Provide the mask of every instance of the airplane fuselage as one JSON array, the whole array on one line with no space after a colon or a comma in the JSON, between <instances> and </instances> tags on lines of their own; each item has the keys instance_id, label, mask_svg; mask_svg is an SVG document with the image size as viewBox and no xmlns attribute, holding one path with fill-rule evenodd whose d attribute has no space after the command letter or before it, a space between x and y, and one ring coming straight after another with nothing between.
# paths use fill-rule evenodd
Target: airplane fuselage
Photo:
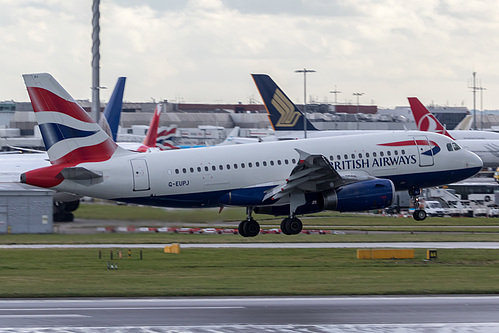
<instances>
[{"instance_id":1,"label":"airplane fuselage","mask_svg":"<svg viewBox=\"0 0 499 333\"><path fill-rule=\"evenodd\" d=\"M481 169L481 161L476 155L464 150L450 151L445 147L453 141L439 134L416 132L386 132L382 134L371 134L251 144L159 152L154 154L116 154L108 161L96 163L82 163L77 166L101 173L103 182L91 184L86 181L64 180L53 189L107 199L168 207L201 207L220 206L224 195L234 190L243 191L245 196L255 198L255 206L260 205L264 192L285 181L298 161L299 155L295 148L311 153L324 155L341 176L389 178L398 190L440 185L464 179L471 176Z\"/></svg>"}]
</instances>

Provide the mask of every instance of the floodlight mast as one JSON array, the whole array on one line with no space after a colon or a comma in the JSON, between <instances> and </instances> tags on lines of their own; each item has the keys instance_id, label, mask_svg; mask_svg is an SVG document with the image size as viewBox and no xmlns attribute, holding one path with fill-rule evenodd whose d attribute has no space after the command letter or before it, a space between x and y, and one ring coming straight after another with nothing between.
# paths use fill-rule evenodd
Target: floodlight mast
<instances>
[{"instance_id":1,"label":"floodlight mast","mask_svg":"<svg viewBox=\"0 0 499 333\"><path fill-rule=\"evenodd\" d=\"M306 98L306 73L313 73L317 71L313 70L309 70L305 68L300 70L295 70L295 73L303 73L304 75L304 108L303 113L304 115L303 120L304 134L304 138L307 138L307 116L306 109L307 105Z\"/></svg>"},{"instance_id":2,"label":"floodlight mast","mask_svg":"<svg viewBox=\"0 0 499 333\"><path fill-rule=\"evenodd\" d=\"M100 119L100 76L100 37L99 39L100 27L99 21L100 17L100 9L99 11L100 0L93 0L92 10L93 14L92 21L92 89L92 106L91 111L93 115L93 118L98 124Z\"/></svg>"}]
</instances>

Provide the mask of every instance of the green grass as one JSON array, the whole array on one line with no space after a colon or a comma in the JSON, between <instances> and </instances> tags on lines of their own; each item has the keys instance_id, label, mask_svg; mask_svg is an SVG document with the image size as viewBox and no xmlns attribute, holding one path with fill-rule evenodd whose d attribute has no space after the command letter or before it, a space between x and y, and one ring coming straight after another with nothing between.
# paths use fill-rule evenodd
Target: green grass
<instances>
[{"instance_id":1,"label":"green grass","mask_svg":"<svg viewBox=\"0 0 499 333\"><path fill-rule=\"evenodd\" d=\"M98 259L98 249L67 249L15 250L0 250L0 297L78 297L101 296L210 296L239 295L243 296L270 295L347 295L430 294L455 294L478 293L494 294L499 292L499 250L439 250L437 261L425 261L425 250L416 249L416 259L396 260L356 260L356 249L182 249L180 254L165 254L162 250L143 249L143 260L138 260L139 250L133 250L133 259L117 259L116 251L112 262L118 264L118 270L108 270L109 250L102 250L103 258ZM127 249L123 249L123 256L127 257Z\"/></svg>"}]
</instances>

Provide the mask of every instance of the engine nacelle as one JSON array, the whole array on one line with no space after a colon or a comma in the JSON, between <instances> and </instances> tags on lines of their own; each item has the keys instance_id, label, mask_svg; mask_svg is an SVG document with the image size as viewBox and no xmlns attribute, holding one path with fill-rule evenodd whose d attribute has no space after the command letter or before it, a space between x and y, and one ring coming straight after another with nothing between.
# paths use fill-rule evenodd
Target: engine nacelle
<instances>
[{"instance_id":1,"label":"engine nacelle","mask_svg":"<svg viewBox=\"0 0 499 333\"><path fill-rule=\"evenodd\" d=\"M346 212L364 211L368 210L384 208L391 205L395 195L395 188L392 182L387 179L373 179L345 185L331 191L322 193L318 198L318 203L322 210L332 210Z\"/></svg>"}]
</instances>

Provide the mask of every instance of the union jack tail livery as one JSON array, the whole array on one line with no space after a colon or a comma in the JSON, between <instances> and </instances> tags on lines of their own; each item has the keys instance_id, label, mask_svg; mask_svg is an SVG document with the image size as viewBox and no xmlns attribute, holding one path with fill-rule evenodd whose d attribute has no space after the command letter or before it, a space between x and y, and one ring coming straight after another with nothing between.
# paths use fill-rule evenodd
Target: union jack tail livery
<instances>
[{"instance_id":1,"label":"union jack tail livery","mask_svg":"<svg viewBox=\"0 0 499 333\"><path fill-rule=\"evenodd\" d=\"M259 91L267 111L271 123L275 131L304 131L303 120L303 114L296 106L277 85L272 79L271 77L265 74L251 74ZM307 130L314 131L318 129L307 120Z\"/></svg>"},{"instance_id":2,"label":"union jack tail livery","mask_svg":"<svg viewBox=\"0 0 499 333\"><path fill-rule=\"evenodd\" d=\"M445 128L437 119L416 97L408 97L409 103L419 131L432 132L442 134L447 136L452 139L454 139L447 131Z\"/></svg>"},{"instance_id":3,"label":"union jack tail livery","mask_svg":"<svg viewBox=\"0 0 499 333\"><path fill-rule=\"evenodd\" d=\"M74 165L81 162L94 162L108 160L118 148L114 141L104 131L76 102L62 86L48 73L23 75L25 83L43 138L50 161L53 165L72 164Z\"/></svg>"}]
</instances>

